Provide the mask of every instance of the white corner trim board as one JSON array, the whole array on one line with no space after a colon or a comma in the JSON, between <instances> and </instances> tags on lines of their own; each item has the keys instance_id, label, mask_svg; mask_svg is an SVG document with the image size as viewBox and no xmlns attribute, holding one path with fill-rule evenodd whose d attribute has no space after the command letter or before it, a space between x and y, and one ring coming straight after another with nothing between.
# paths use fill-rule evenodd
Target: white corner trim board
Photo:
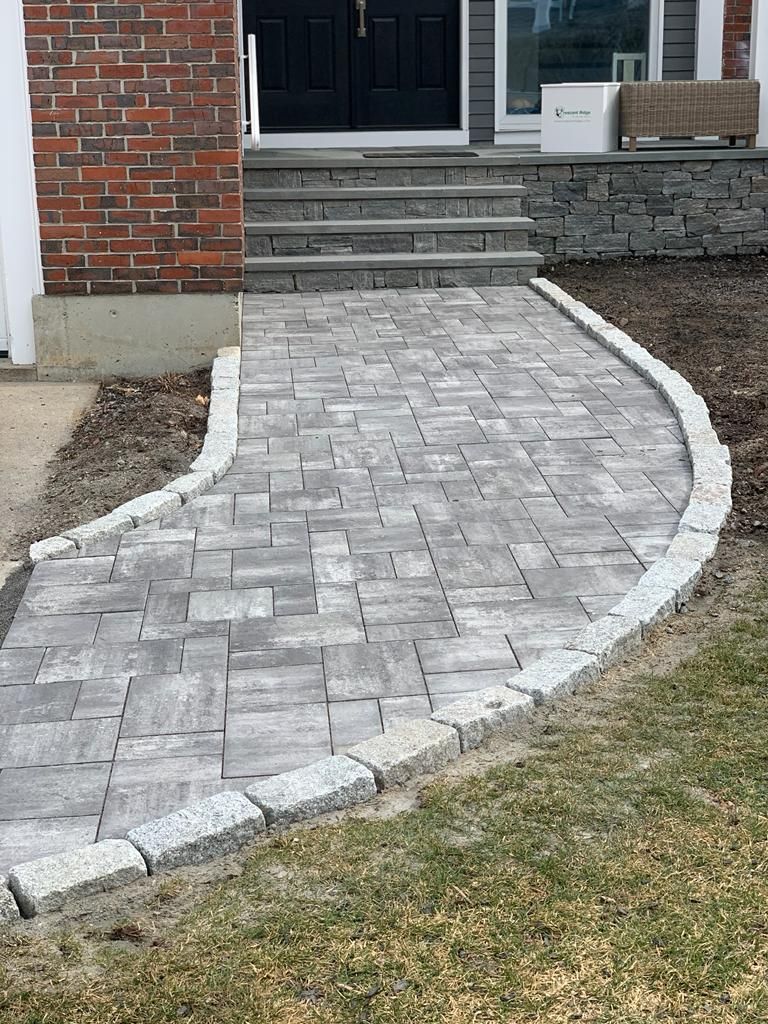
<instances>
[{"instance_id":1,"label":"white corner trim board","mask_svg":"<svg viewBox=\"0 0 768 1024\"><path fill-rule=\"evenodd\" d=\"M650 628L686 604L707 561L716 551L719 533L731 509L731 472L729 450L716 438L705 403L683 378L597 314L542 277L529 285L660 391L678 419L694 471L691 499L666 555L655 563L612 610L583 629L564 649L552 651L510 679L506 686L489 688L438 709L430 718L399 722L381 735L358 744L347 752L255 783L244 792L223 792L130 831L124 840L112 840L12 867L7 881L0 877L0 923L58 909L67 902L123 885L157 872L213 859L254 841L270 826L283 827L329 812L350 808L372 799L379 792L425 774L436 772L495 733L524 728L534 706L565 696L594 681L609 667L637 651ZM190 499L223 475L235 454L239 359L228 351L214 362L212 416L203 450L192 467L193 473L80 529L93 536L108 528L117 533L147 519L153 510ZM80 534L71 530L66 537L49 538L42 558L73 553Z\"/></svg>"},{"instance_id":2,"label":"white corner trim board","mask_svg":"<svg viewBox=\"0 0 768 1024\"><path fill-rule=\"evenodd\" d=\"M161 490L153 491L130 500L108 514L52 537L33 543L28 551L32 564L48 559L74 557L84 545L137 528L170 513L207 491L223 476L234 460L237 451L238 411L240 380L240 348L228 347L220 350L212 365L211 394L205 440L201 451L190 467L190 472L171 481Z\"/></svg>"}]
</instances>

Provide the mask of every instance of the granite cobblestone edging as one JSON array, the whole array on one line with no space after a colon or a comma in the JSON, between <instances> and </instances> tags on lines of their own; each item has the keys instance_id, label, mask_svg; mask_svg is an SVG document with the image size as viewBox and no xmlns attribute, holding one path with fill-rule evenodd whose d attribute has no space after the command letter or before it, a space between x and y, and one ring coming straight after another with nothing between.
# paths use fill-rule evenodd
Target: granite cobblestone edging
<instances>
[{"instance_id":1,"label":"granite cobblestone edging","mask_svg":"<svg viewBox=\"0 0 768 1024\"><path fill-rule=\"evenodd\" d=\"M68 900L112 889L159 871L202 862L235 850L264 832L268 826L284 826L369 801L376 793L426 773L438 771L494 733L526 722L534 706L564 696L597 679L603 670L638 650L651 627L686 604L706 562L715 553L719 533L731 509L731 470L729 453L712 428L706 404L683 378L585 305L542 277L529 283L533 289L636 371L663 395L679 421L693 468L693 486L688 506L668 551L608 613L584 628L564 649L553 651L511 678L505 687L490 687L440 708L430 718L400 722L383 734L355 745L346 753L254 783L243 794L225 791L130 831L125 840L111 840L12 867L7 880L0 878L0 924L58 909ZM213 424L190 476L180 478L163 490L185 500L216 479L228 469L236 440L238 377L235 355L221 354L214 364ZM118 523L146 514L152 502L139 499L112 513ZM50 538L51 553L40 557L53 557L66 538Z\"/></svg>"},{"instance_id":2,"label":"granite cobblestone edging","mask_svg":"<svg viewBox=\"0 0 768 1024\"><path fill-rule=\"evenodd\" d=\"M221 348L212 364L211 393L206 434L202 450L190 466L190 472L171 481L161 489L147 493L132 499L105 515L55 536L33 543L28 551L32 564L49 559L74 557L84 544L127 532L170 513L211 488L223 476L234 460L237 448L238 410L240 374L240 349L236 347Z\"/></svg>"}]
</instances>

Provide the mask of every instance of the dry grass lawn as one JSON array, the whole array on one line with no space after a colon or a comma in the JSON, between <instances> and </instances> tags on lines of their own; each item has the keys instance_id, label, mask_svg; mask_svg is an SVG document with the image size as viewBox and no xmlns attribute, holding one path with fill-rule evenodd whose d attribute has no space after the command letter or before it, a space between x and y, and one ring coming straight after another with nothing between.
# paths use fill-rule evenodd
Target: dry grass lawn
<instances>
[{"instance_id":1,"label":"dry grass lawn","mask_svg":"<svg viewBox=\"0 0 768 1024\"><path fill-rule=\"evenodd\" d=\"M764 590L744 609L745 617L668 674L635 677L604 708L599 720L578 717L543 736L529 755L464 781L432 785L422 795L421 806L389 819L358 819L283 835L255 849L240 874L200 892L178 920L165 924L162 907L195 882L174 876L155 889L149 906L104 931L73 920L57 932L27 927L0 940L0 1021L16 1024L157 1024L182 1020L220 1024L472 1024L479 1022L629 1024L746 1024L768 1020L768 595Z\"/></svg>"}]
</instances>

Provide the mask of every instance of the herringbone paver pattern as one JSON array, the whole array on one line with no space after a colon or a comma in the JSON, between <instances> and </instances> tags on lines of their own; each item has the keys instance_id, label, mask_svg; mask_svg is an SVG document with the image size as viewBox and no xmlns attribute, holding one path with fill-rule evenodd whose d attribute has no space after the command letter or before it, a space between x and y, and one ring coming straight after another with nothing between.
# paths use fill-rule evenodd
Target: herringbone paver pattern
<instances>
[{"instance_id":1,"label":"herringbone paver pattern","mask_svg":"<svg viewBox=\"0 0 768 1024\"><path fill-rule=\"evenodd\" d=\"M110 836L200 797L337 752L403 717L422 716L466 691L498 684L610 608L666 549L690 490L690 466L674 418L662 399L635 374L527 288L491 288L252 296L245 305L239 457L217 487L161 522L37 567L0 654L0 865Z\"/></svg>"}]
</instances>

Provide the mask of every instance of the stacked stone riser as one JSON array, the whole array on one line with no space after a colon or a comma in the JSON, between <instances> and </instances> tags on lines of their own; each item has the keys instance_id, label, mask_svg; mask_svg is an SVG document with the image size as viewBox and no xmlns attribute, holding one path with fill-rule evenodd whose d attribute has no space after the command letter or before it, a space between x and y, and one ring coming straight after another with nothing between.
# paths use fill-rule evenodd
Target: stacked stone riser
<instances>
[{"instance_id":1,"label":"stacked stone riser","mask_svg":"<svg viewBox=\"0 0 768 1024\"><path fill-rule=\"evenodd\" d=\"M455 267L412 269L342 271L314 271L275 273L246 273L246 292L278 292L334 290L419 287L424 288L526 284L539 271L539 267L531 265L518 267Z\"/></svg>"},{"instance_id":2,"label":"stacked stone riser","mask_svg":"<svg viewBox=\"0 0 768 1024\"><path fill-rule=\"evenodd\" d=\"M288 188L295 189L315 187L346 188L453 185L465 185L479 182L521 184L519 168L493 166L483 163L463 165L448 161L441 163L439 157L421 159L413 165L399 166L378 166L372 163L363 167L349 166L321 166L270 168L247 163L244 172L245 188ZM388 164L397 162L394 157Z\"/></svg>"},{"instance_id":3,"label":"stacked stone riser","mask_svg":"<svg viewBox=\"0 0 768 1024\"><path fill-rule=\"evenodd\" d=\"M726 150L690 159L671 159L662 155L652 159L607 156L603 161L555 158L549 163L525 163L522 158L471 163L463 166L286 168L246 170L246 182L248 187L321 187L328 188L446 185L498 185L523 186L527 195L519 211L534 221L530 237L530 246L553 262L574 259L656 254L683 256L762 253L768 250L768 159L744 150L729 154Z\"/></svg>"},{"instance_id":4,"label":"stacked stone riser","mask_svg":"<svg viewBox=\"0 0 768 1024\"><path fill-rule=\"evenodd\" d=\"M253 199L246 197L245 214L247 221L317 221L322 220L341 221L361 219L391 219L406 218L518 216L522 214L523 194L489 198L477 197L426 198L400 199L394 198L368 199L363 196L342 201L332 199L312 200L291 199L287 200Z\"/></svg>"},{"instance_id":5,"label":"stacked stone riser","mask_svg":"<svg viewBox=\"0 0 768 1024\"><path fill-rule=\"evenodd\" d=\"M293 156L247 160L245 170L246 258L246 291L276 292L403 287L447 287L522 284L536 274L543 258L529 249L530 220L522 213L526 201L523 187L491 177L486 172L473 180L469 167L457 166L455 157L410 160L404 156L360 166L332 166L337 161L320 157L308 166L268 166L282 160L296 162Z\"/></svg>"},{"instance_id":6,"label":"stacked stone riser","mask_svg":"<svg viewBox=\"0 0 768 1024\"><path fill-rule=\"evenodd\" d=\"M407 231L364 234L344 234L342 230L338 234L298 235L266 235L249 233L247 237L247 256L263 256L267 255L309 257L320 255L355 253L422 253L499 252L524 250L528 243L528 228L507 231L458 231L454 230L417 232Z\"/></svg>"}]
</instances>

